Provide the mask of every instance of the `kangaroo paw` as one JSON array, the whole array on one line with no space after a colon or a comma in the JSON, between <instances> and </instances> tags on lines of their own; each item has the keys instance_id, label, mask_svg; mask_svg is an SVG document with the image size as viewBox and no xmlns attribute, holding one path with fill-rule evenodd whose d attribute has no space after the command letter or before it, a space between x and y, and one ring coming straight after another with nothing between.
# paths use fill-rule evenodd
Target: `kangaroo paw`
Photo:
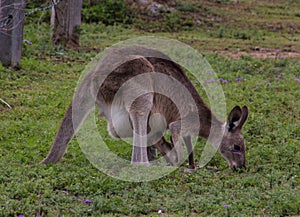
<instances>
[{"instance_id":1,"label":"kangaroo paw","mask_svg":"<svg viewBox=\"0 0 300 217\"><path fill-rule=\"evenodd\" d=\"M192 174L196 172L199 168L200 167L196 166L193 168L188 168L184 169L184 172L190 174Z\"/></svg>"},{"instance_id":2,"label":"kangaroo paw","mask_svg":"<svg viewBox=\"0 0 300 217\"><path fill-rule=\"evenodd\" d=\"M137 165L150 166L150 163L148 162L131 162L132 165Z\"/></svg>"}]
</instances>

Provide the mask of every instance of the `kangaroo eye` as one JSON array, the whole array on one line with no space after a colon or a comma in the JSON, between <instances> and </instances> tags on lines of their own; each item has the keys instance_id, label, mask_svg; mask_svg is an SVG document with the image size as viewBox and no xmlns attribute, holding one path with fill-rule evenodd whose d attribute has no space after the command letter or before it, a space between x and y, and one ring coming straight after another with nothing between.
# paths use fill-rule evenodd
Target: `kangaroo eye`
<instances>
[{"instance_id":1,"label":"kangaroo eye","mask_svg":"<svg viewBox=\"0 0 300 217\"><path fill-rule=\"evenodd\" d=\"M240 146L236 145L234 145L233 153L234 152L240 152L241 150Z\"/></svg>"}]
</instances>

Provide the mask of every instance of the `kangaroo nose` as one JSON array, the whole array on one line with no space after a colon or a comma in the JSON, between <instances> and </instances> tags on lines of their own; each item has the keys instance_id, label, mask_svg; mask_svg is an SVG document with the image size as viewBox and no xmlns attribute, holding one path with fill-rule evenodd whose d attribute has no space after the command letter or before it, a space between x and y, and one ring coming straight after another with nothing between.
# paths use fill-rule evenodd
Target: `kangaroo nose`
<instances>
[{"instance_id":1,"label":"kangaroo nose","mask_svg":"<svg viewBox=\"0 0 300 217\"><path fill-rule=\"evenodd\" d=\"M231 171L237 171L239 169L244 169L242 168L246 169L246 164L241 164L239 165L233 164L229 167L233 170Z\"/></svg>"}]
</instances>

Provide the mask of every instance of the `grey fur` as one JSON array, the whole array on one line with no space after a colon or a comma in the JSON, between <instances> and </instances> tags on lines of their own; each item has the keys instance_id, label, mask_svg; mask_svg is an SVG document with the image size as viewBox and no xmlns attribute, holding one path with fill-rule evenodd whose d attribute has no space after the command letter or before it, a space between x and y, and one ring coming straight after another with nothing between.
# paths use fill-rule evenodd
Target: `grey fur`
<instances>
[{"instance_id":1,"label":"grey fur","mask_svg":"<svg viewBox=\"0 0 300 217\"><path fill-rule=\"evenodd\" d=\"M133 137L132 163L149 165L149 160L155 159L155 152L150 145L154 145L165 157L168 162L173 165L184 162L181 141L182 136L189 152L189 164L191 169L195 169L195 165L191 137L197 135L209 140L214 145L221 143L219 149L221 153L228 162L229 166L234 169L246 166L245 154L246 148L241 130L248 116L248 110L245 105L242 109L237 106L231 112L226 123L218 120L201 98L181 67L161 52L141 47L129 47L125 48L111 49L104 59L86 76L76 93L63 119L48 156L41 163L58 162L65 153L68 143L79 128L86 116L96 103L99 108L99 113L107 119L109 132L111 136L119 138ZM195 104L196 108L189 108L188 99L180 98L183 109L176 107L175 103L167 97L154 91L157 84L154 78L157 72L164 74L177 81L187 90ZM131 79L144 73L143 79L130 86L126 91L120 93L119 88ZM171 133L172 142L167 142L162 135L169 129ZM178 93L166 84L163 88L172 89L175 98ZM130 98L136 99L131 103L127 103ZM136 97L136 92L145 93ZM150 130L151 137L145 139ZM211 137L211 129L214 129ZM197 124L194 120L199 120ZM112 113L113 108L116 112Z\"/></svg>"}]
</instances>

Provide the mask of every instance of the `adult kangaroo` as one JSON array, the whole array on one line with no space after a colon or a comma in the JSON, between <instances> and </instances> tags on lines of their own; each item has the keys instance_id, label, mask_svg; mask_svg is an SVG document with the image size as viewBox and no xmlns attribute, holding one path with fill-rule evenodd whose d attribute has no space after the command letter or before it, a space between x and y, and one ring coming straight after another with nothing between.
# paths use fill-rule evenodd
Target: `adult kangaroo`
<instances>
[{"instance_id":1,"label":"adult kangaroo","mask_svg":"<svg viewBox=\"0 0 300 217\"><path fill-rule=\"evenodd\" d=\"M173 165L183 162L182 137L189 154L189 165L191 169L195 169L194 157L191 136L200 136L206 139L216 147L227 161L232 170L246 166L245 152L246 148L241 130L248 116L248 106L241 108L237 106L232 109L226 122L219 121L201 98L180 65L172 61L169 57L158 51L142 47L133 46L133 47L118 48L110 49L107 54L85 78L79 87L62 121L48 156L41 163L58 162L65 153L68 143L79 128L86 116L96 103L99 108L99 113L106 118L109 134L114 137L119 138L133 137L133 147L131 160L132 164L147 164L155 158L155 152L152 147L156 147L165 157L167 161ZM171 133L171 143L166 141L164 134L169 129ZM176 89L179 83L181 90Z\"/></svg>"}]
</instances>

